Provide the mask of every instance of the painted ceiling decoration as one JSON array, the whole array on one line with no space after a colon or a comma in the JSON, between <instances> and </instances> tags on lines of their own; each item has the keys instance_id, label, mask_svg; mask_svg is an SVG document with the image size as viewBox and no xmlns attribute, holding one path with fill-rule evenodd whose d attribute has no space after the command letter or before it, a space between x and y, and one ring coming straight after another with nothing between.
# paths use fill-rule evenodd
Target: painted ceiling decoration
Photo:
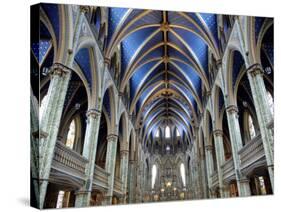
<instances>
[{"instance_id":1,"label":"painted ceiling decoration","mask_svg":"<svg viewBox=\"0 0 281 212\"><path fill-rule=\"evenodd\" d=\"M122 93L129 83L131 92L130 113L136 112L140 119L141 126L152 128L147 132L155 131L159 124L153 120L161 116L165 119L170 119L167 117L175 117L179 121L176 125L180 129L187 125L191 125L197 113L202 110L202 87L209 91L208 76L208 50L210 50L216 58L219 58L217 31L216 15L208 14L173 12L129 9L111 8L109 12L110 18L109 26L108 45L105 54L109 59L114 52L115 48L119 45L121 46L121 82L120 89ZM175 94L180 97L182 101L174 99ZM156 103L151 99L156 97L160 100Z\"/></svg>"},{"instance_id":2,"label":"painted ceiling decoration","mask_svg":"<svg viewBox=\"0 0 281 212\"><path fill-rule=\"evenodd\" d=\"M191 130L199 115L203 110L203 95L210 90L208 63L210 52L215 60L219 61L221 57L218 39L217 18L216 14L160 11L120 8L108 8L108 32L104 56L108 59L112 58L116 50L120 48L121 54L121 74L119 92L124 93L128 86L130 92L129 113L136 115L137 122L145 133L144 137L153 136L159 127L168 123L173 123L180 132L191 138ZM52 48L51 36L45 26L41 23L40 30L42 37L39 43L32 43L32 50L39 64L47 61ZM91 55L88 49L82 49L75 55L75 61L81 69L90 86L92 86L91 61ZM60 35L59 7L54 4L43 4L42 8L46 14L52 26L58 44ZM237 63L233 64L233 83L237 78L243 62L241 55L234 53L234 58ZM264 22L264 18L255 18L255 34L257 39ZM104 108L110 118L110 96L108 90L104 97ZM273 61L273 47L265 44L264 51L271 62ZM222 109L223 99L219 96L219 104ZM226 25L223 30L228 30ZM40 54L37 53L40 48Z\"/></svg>"}]
</instances>

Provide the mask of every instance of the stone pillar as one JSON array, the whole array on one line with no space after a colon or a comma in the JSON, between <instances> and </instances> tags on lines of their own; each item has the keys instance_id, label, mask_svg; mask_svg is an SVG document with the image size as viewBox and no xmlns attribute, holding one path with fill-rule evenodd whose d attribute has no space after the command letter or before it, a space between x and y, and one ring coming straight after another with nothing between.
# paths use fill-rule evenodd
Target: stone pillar
<instances>
[{"instance_id":1,"label":"stone pillar","mask_svg":"<svg viewBox=\"0 0 281 212\"><path fill-rule=\"evenodd\" d=\"M208 145L206 146L205 147L206 163L207 173L208 189L209 197L211 197L212 196L211 191L211 176L214 170L213 158L212 153L213 146L209 145Z\"/></svg>"},{"instance_id":2,"label":"stone pillar","mask_svg":"<svg viewBox=\"0 0 281 212\"><path fill-rule=\"evenodd\" d=\"M201 172L201 181L203 189L202 199L203 198L207 198L208 194L207 195L208 191L208 184L207 180L206 182L207 178L206 172L205 161L203 157L200 160L201 166L200 164Z\"/></svg>"},{"instance_id":3,"label":"stone pillar","mask_svg":"<svg viewBox=\"0 0 281 212\"><path fill-rule=\"evenodd\" d=\"M135 202L135 198L136 192L135 193L136 187L136 161L134 160L130 160L129 163L129 181L128 186L129 184L128 193L129 191L128 200L129 203L133 203Z\"/></svg>"},{"instance_id":4,"label":"stone pillar","mask_svg":"<svg viewBox=\"0 0 281 212\"><path fill-rule=\"evenodd\" d=\"M223 197L224 197L223 186L223 171L221 167L223 164L225 160L224 152L223 139L223 131L218 129L216 131L215 129L213 133L214 137L215 149L217 165L217 169L219 184L220 196Z\"/></svg>"},{"instance_id":5,"label":"stone pillar","mask_svg":"<svg viewBox=\"0 0 281 212\"><path fill-rule=\"evenodd\" d=\"M193 152L194 158L194 171L195 195L196 198L202 198L202 189L203 191L202 184L200 182L200 165L200 161L199 144L198 127L195 127L194 133L195 133L194 137L193 138L194 142L195 142L193 147L194 149L194 154Z\"/></svg>"},{"instance_id":6,"label":"stone pillar","mask_svg":"<svg viewBox=\"0 0 281 212\"><path fill-rule=\"evenodd\" d=\"M39 123L40 127L40 131L39 135L44 134L44 136L39 136L39 162L39 175L40 189L39 208L43 209L51 167L52 160L59 127L64 103L67 91L68 86L71 76L71 68L73 64L74 56L73 52L75 52L80 34L82 22L84 14L89 8L85 6L81 6L78 14L75 23L73 31L72 49L69 49L66 59L65 65L55 63L52 68L50 73L51 75L51 79L47 95L47 99L46 106L42 112L42 118Z\"/></svg>"},{"instance_id":7,"label":"stone pillar","mask_svg":"<svg viewBox=\"0 0 281 212\"><path fill-rule=\"evenodd\" d=\"M71 69L67 67L60 64L54 64L52 68L51 75L51 79L47 95L47 101L45 109L43 113L42 119L40 120L39 148L39 170L40 192L40 209L42 209L44 204L45 197L49 178L54 151L55 145L57 140L57 136L58 132L65 98L71 74ZM45 136L40 136L40 135L45 134Z\"/></svg>"},{"instance_id":8,"label":"stone pillar","mask_svg":"<svg viewBox=\"0 0 281 212\"><path fill-rule=\"evenodd\" d=\"M90 109L87 113L87 124L83 150L83 156L89 160L89 162L86 166L85 175L86 175L86 179L84 184L82 188L76 193L75 206L76 207L84 207L89 206L91 197L93 178L94 175L95 163L97 146L99 130L101 113L99 110L94 109Z\"/></svg>"},{"instance_id":9,"label":"stone pillar","mask_svg":"<svg viewBox=\"0 0 281 212\"><path fill-rule=\"evenodd\" d=\"M248 68L247 73L250 85L253 98L260 130L267 162L268 170L270 178L272 188L274 189L274 139L273 135L267 125L273 120L273 116L271 112L268 104L266 90L263 78L263 70L260 64L254 64Z\"/></svg>"},{"instance_id":10,"label":"stone pillar","mask_svg":"<svg viewBox=\"0 0 281 212\"><path fill-rule=\"evenodd\" d=\"M106 159L106 163L105 168L107 173L108 172L110 174L108 178L108 191L106 197L107 205L111 205L112 204L112 200L114 185L115 169L116 157L117 149L118 135L112 134L111 134L107 136L107 148Z\"/></svg>"},{"instance_id":11,"label":"stone pillar","mask_svg":"<svg viewBox=\"0 0 281 212\"><path fill-rule=\"evenodd\" d=\"M39 109L37 100L33 93L32 89L31 88L30 105L30 145L31 149L30 153L31 171L31 178L32 176L31 183L33 184L34 192L36 203L36 205L31 205L35 207L40 207L39 204L39 184L38 180L39 176L38 170L39 172L39 157L38 140L40 136L39 135L40 131L39 130Z\"/></svg>"},{"instance_id":12,"label":"stone pillar","mask_svg":"<svg viewBox=\"0 0 281 212\"><path fill-rule=\"evenodd\" d=\"M199 134L198 138L199 138L199 152L200 170L200 183L202 187L202 198L207 198L208 194L207 195L208 185L206 172L205 157L205 153L203 145L203 137Z\"/></svg>"},{"instance_id":13,"label":"stone pillar","mask_svg":"<svg viewBox=\"0 0 281 212\"><path fill-rule=\"evenodd\" d=\"M251 196L249 184L248 182L243 180L243 177L241 173L239 153L238 155L239 150L241 150L242 146L242 141L238 117L238 110L236 106L235 105L231 105L226 108L227 113L228 125L229 129L232 129L229 131L230 135L231 145L232 149L232 153L236 177L239 196Z\"/></svg>"},{"instance_id":14,"label":"stone pillar","mask_svg":"<svg viewBox=\"0 0 281 212\"><path fill-rule=\"evenodd\" d=\"M125 205L127 198L127 184L128 174L129 152L128 148L120 150L121 160L121 168L120 166L121 172L120 170L121 175L121 179L123 184L122 185L122 189L124 197L123 202Z\"/></svg>"},{"instance_id":15,"label":"stone pillar","mask_svg":"<svg viewBox=\"0 0 281 212\"><path fill-rule=\"evenodd\" d=\"M230 188L228 184L224 184L223 189L223 197L226 198L230 197Z\"/></svg>"}]
</instances>

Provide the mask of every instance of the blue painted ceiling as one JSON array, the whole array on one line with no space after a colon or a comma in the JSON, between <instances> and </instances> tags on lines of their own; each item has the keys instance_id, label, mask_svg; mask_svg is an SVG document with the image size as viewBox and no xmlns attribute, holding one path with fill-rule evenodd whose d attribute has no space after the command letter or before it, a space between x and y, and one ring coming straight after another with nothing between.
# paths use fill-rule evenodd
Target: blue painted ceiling
<instances>
[{"instance_id":1,"label":"blue painted ceiling","mask_svg":"<svg viewBox=\"0 0 281 212\"><path fill-rule=\"evenodd\" d=\"M168 110L178 109L177 105L182 104L183 107L188 107L187 111L182 111L178 113L186 123L190 123L190 118L197 114L191 114L192 106L194 111L198 110L197 102L202 100L202 78L207 77L208 71L208 50L210 41L216 47L218 46L217 23L217 18L215 14L154 11L149 12L139 19L138 16L147 11L143 10L130 10L119 8L109 8L109 28L108 43L113 43L117 38L121 40L121 85L129 83L130 87L130 95L132 100L137 98L135 105L131 102L131 106L138 112L142 112L150 106L154 108L158 106L153 103L153 101L146 101L152 96L159 98L164 98L160 96L156 97L157 93L166 93L170 95L174 92L181 96L182 100L169 104L174 99L171 97L167 99L167 103L163 107L168 107ZM152 122L152 128L155 128L153 113L147 117L142 117L145 121L144 126L149 126ZM129 71L130 81L124 81L126 74L127 76ZM127 36L121 37L117 35L122 33ZM162 84L156 88L157 83ZM155 49L149 52L154 46ZM163 60L168 57L168 61ZM200 98L197 101L196 96ZM175 114L168 112L172 115L176 115Z\"/></svg>"},{"instance_id":2,"label":"blue painted ceiling","mask_svg":"<svg viewBox=\"0 0 281 212\"><path fill-rule=\"evenodd\" d=\"M121 67L120 92L124 92L124 89L128 84L130 88L130 98L129 107L144 120L143 126L150 127L149 131L154 133L161 123L173 122L170 117L174 117L179 120L176 124L178 129L181 130L191 125L202 104L202 88L206 86L206 79L208 79L208 51L218 49L217 18L216 14L180 12L153 11L147 10L118 8L108 8L108 14L109 24L108 28L107 43L104 54L110 58L112 55L116 46L120 44L121 56ZM39 62L48 62L47 52L52 48L51 36L47 29L41 24L40 31L41 39L39 43L32 43L32 50L34 54ZM91 66L91 62L89 50L85 49L81 49L75 56L75 61L80 67L90 86L92 85ZM50 20L56 36L57 42L60 35L59 7L55 4L42 4L42 8ZM233 78L236 79L243 64L243 58L238 54L234 53ZM107 91L104 97L104 106L110 117L110 101L109 92ZM255 32L257 37L265 18L256 18L255 25ZM270 43L263 48L269 56L270 60L273 60L273 49ZM151 111L159 107L159 113L154 112L150 114ZM219 103L222 108L221 97Z\"/></svg>"}]
</instances>

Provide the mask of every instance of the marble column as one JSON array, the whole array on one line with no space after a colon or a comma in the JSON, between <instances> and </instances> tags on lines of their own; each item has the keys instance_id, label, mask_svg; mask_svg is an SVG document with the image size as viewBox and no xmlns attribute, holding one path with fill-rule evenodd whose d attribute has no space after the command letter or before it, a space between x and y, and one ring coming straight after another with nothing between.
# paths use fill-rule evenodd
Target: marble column
<instances>
[{"instance_id":1,"label":"marble column","mask_svg":"<svg viewBox=\"0 0 281 212\"><path fill-rule=\"evenodd\" d=\"M200 163L199 167L200 169L200 182L202 189L202 199L207 198L208 194L208 185L206 172L205 157L205 153L203 145L203 136L200 134L198 134L199 147L198 151L199 155L198 155Z\"/></svg>"},{"instance_id":2,"label":"marble column","mask_svg":"<svg viewBox=\"0 0 281 212\"><path fill-rule=\"evenodd\" d=\"M273 135L270 130L267 126L273 119L273 115L270 110L268 103L266 90L265 85L263 78L263 70L261 64L254 64L248 68L247 73L250 85L253 98L260 130L267 163L272 189L274 189L274 139Z\"/></svg>"},{"instance_id":3,"label":"marble column","mask_svg":"<svg viewBox=\"0 0 281 212\"><path fill-rule=\"evenodd\" d=\"M67 90L71 75L71 69L63 65L59 64L54 64L51 71L51 79L47 95L47 101L46 106L44 109L42 118L40 121L40 135L44 134L46 136L39 136L39 170L40 192L40 209L42 209L44 204L45 197L49 178L54 151L55 145L57 140L57 136L58 132L65 98Z\"/></svg>"},{"instance_id":4,"label":"marble column","mask_svg":"<svg viewBox=\"0 0 281 212\"><path fill-rule=\"evenodd\" d=\"M129 179L128 179L129 181L128 186L129 184L128 193L129 191L128 200L129 203L133 203L135 202L135 198L136 192L135 193L136 187L136 161L134 160L130 160L129 163L129 171L128 176L129 174Z\"/></svg>"},{"instance_id":5,"label":"marble column","mask_svg":"<svg viewBox=\"0 0 281 212\"><path fill-rule=\"evenodd\" d=\"M106 163L105 168L108 173L110 174L108 178L108 190L106 195L106 199L107 205L111 205L112 203L112 199L114 187L115 168L116 158L117 149L118 139L118 135L112 134L111 134L107 136L107 144Z\"/></svg>"},{"instance_id":6,"label":"marble column","mask_svg":"<svg viewBox=\"0 0 281 212\"><path fill-rule=\"evenodd\" d=\"M242 141L238 117L238 110L236 106L235 105L231 105L226 108L228 124L229 129L232 129L228 132L230 132L230 136L232 151L233 160L235 169L235 173L236 177L239 196L249 196L251 195L248 181L244 181L245 177L243 176L242 175L240 166L241 168L240 158L238 153L241 149L243 145L242 146Z\"/></svg>"},{"instance_id":7,"label":"marble column","mask_svg":"<svg viewBox=\"0 0 281 212\"><path fill-rule=\"evenodd\" d=\"M202 192L202 198L207 198L208 194L207 195L208 191L208 182L205 180L207 180L206 169L205 161L204 154L205 156L203 148L201 149L200 150L200 175L202 187L203 191L202 189L203 194Z\"/></svg>"},{"instance_id":8,"label":"marble column","mask_svg":"<svg viewBox=\"0 0 281 212\"><path fill-rule=\"evenodd\" d=\"M220 196L223 197L224 197L223 187L223 171L221 167L223 164L225 160L224 152L223 139L223 131L218 129L213 131L214 140L215 148L216 157L217 165L218 178L219 182L219 186Z\"/></svg>"},{"instance_id":9,"label":"marble column","mask_svg":"<svg viewBox=\"0 0 281 212\"><path fill-rule=\"evenodd\" d=\"M212 153L213 147L212 145L209 145L205 146L206 163L208 184L208 191L209 197L212 197L211 190L211 176L214 170L213 157Z\"/></svg>"},{"instance_id":10,"label":"marble column","mask_svg":"<svg viewBox=\"0 0 281 212\"><path fill-rule=\"evenodd\" d=\"M31 88L30 105L30 144L31 150L30 154L31 158L30 157L31 163L31 170L32 182L31 182L33 185L36 202L36 205L31 205L35 207L40 207L39 204L39 184L38 180L39 176L38 170L39 172L39 151L38 146L39 132L39 111L38 102L36 98L33 94L33 92Z\"/></svg>"},{"instance_id":11,"label":"marble column","mask_svg":"<svg viewBox=\"0 0 281 212\"><path fill-rule=\"evenodd\" d=\"M84 184L82 188L80 188L76 195L75 203L75 207L84 207L89 206L91 197L93 179L95 167L95 163L97 146L99 130L101 113L99 110L95 109L90 109L87 113L87 124L83 150L83 156L89 160L89 162L86 166L85 175L86 175L86 179Z\"/></svg>"},{"instance_id":12,"label":"marble column","mask_svg":"<svg viewBox=\"0 0 281 212\"><path fill-rule=\"evenodd\" d=\"M121 165L120 169L121 176L121 180L123 184L122 183L123 198L123 203L125 204L127 200L127 185L128 173L129 157L129 152L128 148L126 149L124 149L120 150L121 160Z\"/></svg>"},{"instance_id":13,"label":"marble column","mask_svg":"<svg viewBox=\"0 0 281 212\"><path fill-rule=\"evenodd\" d=\"M230 186L228 184L224 184L223 189L223 197L226 198L230 197Z\"/></svg>"},{"instance_id":14,"label":"marble column","mask_svg":"<svg viewBox=\"0 0 281 212\"><path fill-rule=\"evenodd\" d=\"M43 209L48 183L51 167L52 160L58 132L64 103L68 87L69 82L71 77L71 69L75 55L72 53L76 50L81 29L82 22L84 14L89 8L85 6L81 6L77 15L74 26L73 31L72 49L69 49L68 54L66 57L65 64L55 63L52 67L50 72L51 78L47 96L46 106L42 112L42 118L39 123L40 127L39 140L39 162L39 179L40 187L39 208Z\"/></svg>"}]
</instances>

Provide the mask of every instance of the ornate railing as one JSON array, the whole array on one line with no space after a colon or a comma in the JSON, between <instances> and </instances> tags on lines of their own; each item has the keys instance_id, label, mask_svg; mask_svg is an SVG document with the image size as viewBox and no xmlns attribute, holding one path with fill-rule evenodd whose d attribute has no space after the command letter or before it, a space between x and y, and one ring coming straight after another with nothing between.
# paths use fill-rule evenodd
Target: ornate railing
<instances>
[{"instance_id":1,"label":"ornate railing","mask_svg":"<svg viewBox=\"0 0 281 212\"><path fill-rule=\"evenodd\" d=\"M224 180L232 177L235 176L235 171L233 159L231 156L229 159L225 161L223 165L221 166L223 174L223 178Z\"/></svg>"},{"instance_id":2,"label":"ornate railing","mask_svg":"<svg viewBox=\"0 0 281 212\"><path fill-rule=\"evenodd\" d=\"M211 176L211 185L212 187L218 184L218 173L217 172L213 172Z\"/></svg>"},{"instance_id":3,"label":"ornate railing","mask_svg":"<svg viewBox=\"0 0 281 212\"><path fill-rule=\"evenodd\" d=\"M108 189L108 181L109 173L106 172L106 170L96 165L95 164L94 176L93 183L93 187L101 187L106 189L107 187Z\"/></svg>"},{"instance_id":4,"label":"ornate railing","mask_svg":"<svg viewBox=\"0 0 281 212\"><path fill-rule=\"evenodd\" d=\"M52 166L56 168L61 171L72 174L77 174L82 178L84 177L86 164L88 163L88 160L73 150L65 146L62 142L58 141L56 143L55 149Z\"/></svg>"},{"instance_id":5,"label":"ornate railing","mask_svg":"<svg viewBox=\"0 0 281 212\"><path fill-rule=\"evenodd\" d=\"M241 163L241 168L243 169L248 167L252 165L258 161L265 160L265 155L262 140L261 135L259 134L246 144L239 152Z\"/></svg>"},{"instance_id":6,"label":"ornate railing","mask_svg":"<svg viewBox=\"0 0 281 212\"><path fill-rule=\"evenodd\" d=\"M122 180L120 178L116 177L114 179L114 191L120 194L122 193Z\"/></svg>"}]
</instances>

